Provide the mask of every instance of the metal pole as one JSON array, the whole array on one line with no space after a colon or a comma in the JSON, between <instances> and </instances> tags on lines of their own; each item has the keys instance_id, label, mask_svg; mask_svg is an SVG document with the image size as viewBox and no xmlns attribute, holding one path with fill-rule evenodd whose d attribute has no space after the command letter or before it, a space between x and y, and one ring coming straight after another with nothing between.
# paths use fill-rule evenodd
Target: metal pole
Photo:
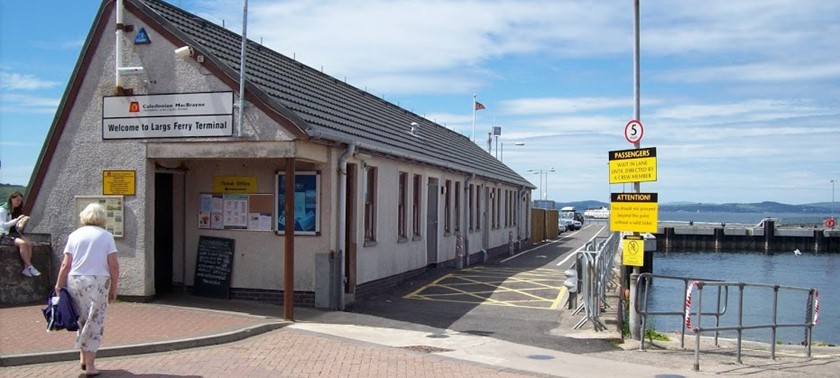
<instances>
[{"instance_id":1,"label":"metal pole","mask_svg":"<svg viewBox=\"0 0 840 378\"><path fill-rule=\"evenodd\" d=\"M634 120L640 120L640 89L639 58L640 54L639 19L639 0L634 0L634 73L633 77L634 85ZM641 324L639 314L635 311L630 311L629 317L631 336L635 340L640 340L642 336ZM640 267L634 267L631 276L631 286L634 286L634 276L637 277L640 273ZM631 287L631 298L630 309L634 308L636 299L632 294L635 287ZM633 185L633 193L640 193L640 183L636 181ZM640 148L640 141L634 142L634 148ZM634 232L635 236L639 234Z\"/></svg>"}]
</instances>

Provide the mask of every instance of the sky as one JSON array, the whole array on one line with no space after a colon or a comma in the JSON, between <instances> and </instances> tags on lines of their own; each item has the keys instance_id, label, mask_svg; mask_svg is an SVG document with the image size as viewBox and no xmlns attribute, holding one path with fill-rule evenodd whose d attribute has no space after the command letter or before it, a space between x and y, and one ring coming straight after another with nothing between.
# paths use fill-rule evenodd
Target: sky
<instances>
[{"instance_id":1,"label":"sky","mask_svg":"<svg viewBox=\"0 0 840 378\"><path fill-rule=\"evenodd\" d=\"M593 200L608 202L610 193L632 191L632 184L609 184L608 152L634 148L624 137L625 124L634 118L633 1L509 0L381 0L327 1L319 0L249 0L247 38L466 135L487 149L488 130L498 125L502 134L491 143L491 153L539 188L533 195L563 202ZM644 127L641 148L657 148L657 181L640 183L640 192L658 193L660 204L676 202L728 203L772 201L794 204L833 202L840 169L840 2L819 0L773 0L751 1L712 0L640 1L640 120ZM99 1L4 1L0 1L0 183L27 185L49 129L99 5ZM175 5L241 34L243 0L169 0ZM473 95L486 108L473 115Z\"/></svg>"}]
</instances>

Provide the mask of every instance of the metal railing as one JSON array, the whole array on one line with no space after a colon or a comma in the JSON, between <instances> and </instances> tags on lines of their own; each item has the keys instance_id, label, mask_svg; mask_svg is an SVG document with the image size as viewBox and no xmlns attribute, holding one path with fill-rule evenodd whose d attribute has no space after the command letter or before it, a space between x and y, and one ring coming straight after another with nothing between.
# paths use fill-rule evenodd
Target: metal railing
<instances>
[{"instance_id":1,"label":"metal railing","mask_svg":"<svg viewBox=\"0 0 840 378\"><path fill-rule=\"evenodd\" d=\"M720 281L699 278L671 276L665 275L657 275L650 273L641 273L637 279L637 283L636 288L637 292L636 298L640 298L635 303L635 311L641 315L641 328L643 333L646 329L647 319L648 316L669 316L680 317L682 326L681 328L680 347L685 348L685 333L686 329L685 325L686 303L684 300L682 308L678 311L674 310L670 311L653 311L648 308L648 299L650 291L650 287L654 278L658 280L662 280L683 281L683 287L682 294L687 291L691 282L696 281L703 281L707 282ZM729 292L728 287L725 287L722 293L718 287L716 310L709 312L703 312L703 315L715 317L715 326L720 325L720 317L726 313L726 305L728 301ZM719 332L715 332L714 341L714 346L719 346ZM644 350L645 344L645 337L640 337L640 350ZM641 296L638 291L642 290Z\"/></svg>"},{"instance_id":2,"label":"metal railing","mask_svg":"<svg viewBox=\"0 0 840 378\"><path fill-rule=\"evenodd\" d=\"M744 330L771 329L770 349L771 359L775 360L776 340L776 332L778 328L802 327L805 332L806 355L811 358L812 335L813 327L817 324L819 313L819 293L816 289L757 283L733 282L714 280L700 280L684 277L676 277L643 273L638 279L636 297L641 298L636 304L634 309L642 316L642 329L644 329L647 316L682 316L682 330L681 347L685 348L684 343L685 330L689 329L695 334L694 371L699 370L700 343L702 332L715 332L714 344L719 347L718 336L721 331L735 331L737 335L736 344L736 362L742 363L741 353ZM647 306L650 282L653 279L678 280L684 281L685 295L681 312L671 311L650 311ZM770 323L744 324L744 298L746 288L755 289L773 289L773 297ZM779 294L782 290L797 293L807 293L805 307L804 322L778 322ZM727 313L730 288L738 288L737 312L733 315L738 319L735 325L720 326L720 318ZM703 310L704 287L716 288L717 305L714 311ZM692 328L692 293L695 288L697 292L695 313L696 323ZM709 327L703 326L702 317L711 315L715 317L714 326ZM644 349L644 336L640 344ZM640 284L645 280L645 285ZM640 293L642 286L644 291Z\"/></svg>"},{"instance_id":3,"label":"metal railing","mask_svg":"<svg viewBox=\"0 0 840 378\"><path fill-rule=\"evenodd\" d=\"M596 331L601 331L606 329L605 325L600 319L601 308L609 306L606 300L606 292L618 285L613 268L620 238L618 233L613 233L604 240L597 240L588 242L583 250L577 253L575 265L580 278L579 291L581 302L572 315L576 315L585 310L585 315L573 328L578 329L587 322L591 322Z\"/></svg>"}]
</instances>

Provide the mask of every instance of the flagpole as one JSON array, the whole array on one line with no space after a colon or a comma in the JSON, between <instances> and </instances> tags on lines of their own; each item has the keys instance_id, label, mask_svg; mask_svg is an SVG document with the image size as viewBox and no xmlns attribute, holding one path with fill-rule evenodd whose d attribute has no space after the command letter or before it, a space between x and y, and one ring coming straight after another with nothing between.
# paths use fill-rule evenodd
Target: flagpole
<instances>
[{"instance_id":1,"label":"flagpole","mask_svg":"<svg viewBox=\"0 0 840 378\"><path fill-rule=\"evenodd\" d=\"M477 102L476 98L476 94L474 94L473 97L473 104L472 109L473 113L472 116L472 140L474 143L476 142L475 135L476 112L476 102Z\"/></svg>"}]
</instances>

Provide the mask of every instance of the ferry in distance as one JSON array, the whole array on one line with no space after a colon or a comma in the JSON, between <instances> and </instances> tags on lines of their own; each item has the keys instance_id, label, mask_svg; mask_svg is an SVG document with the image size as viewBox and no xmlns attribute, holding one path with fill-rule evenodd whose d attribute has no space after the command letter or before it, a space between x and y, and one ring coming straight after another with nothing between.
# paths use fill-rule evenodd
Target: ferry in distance
<instances>
[{"instance_id":1,"label":"ferry in distance","mask_svg":"<svg viewBox=\"0 0 840 378\"><path fill-rule=\"evenodd\" d=\"M606 207L602 207L596 208L589 208L585 209L584 214L585 218L602 219L608 219L610 215L610 210Z\"/></svg>"}]
</instances>

